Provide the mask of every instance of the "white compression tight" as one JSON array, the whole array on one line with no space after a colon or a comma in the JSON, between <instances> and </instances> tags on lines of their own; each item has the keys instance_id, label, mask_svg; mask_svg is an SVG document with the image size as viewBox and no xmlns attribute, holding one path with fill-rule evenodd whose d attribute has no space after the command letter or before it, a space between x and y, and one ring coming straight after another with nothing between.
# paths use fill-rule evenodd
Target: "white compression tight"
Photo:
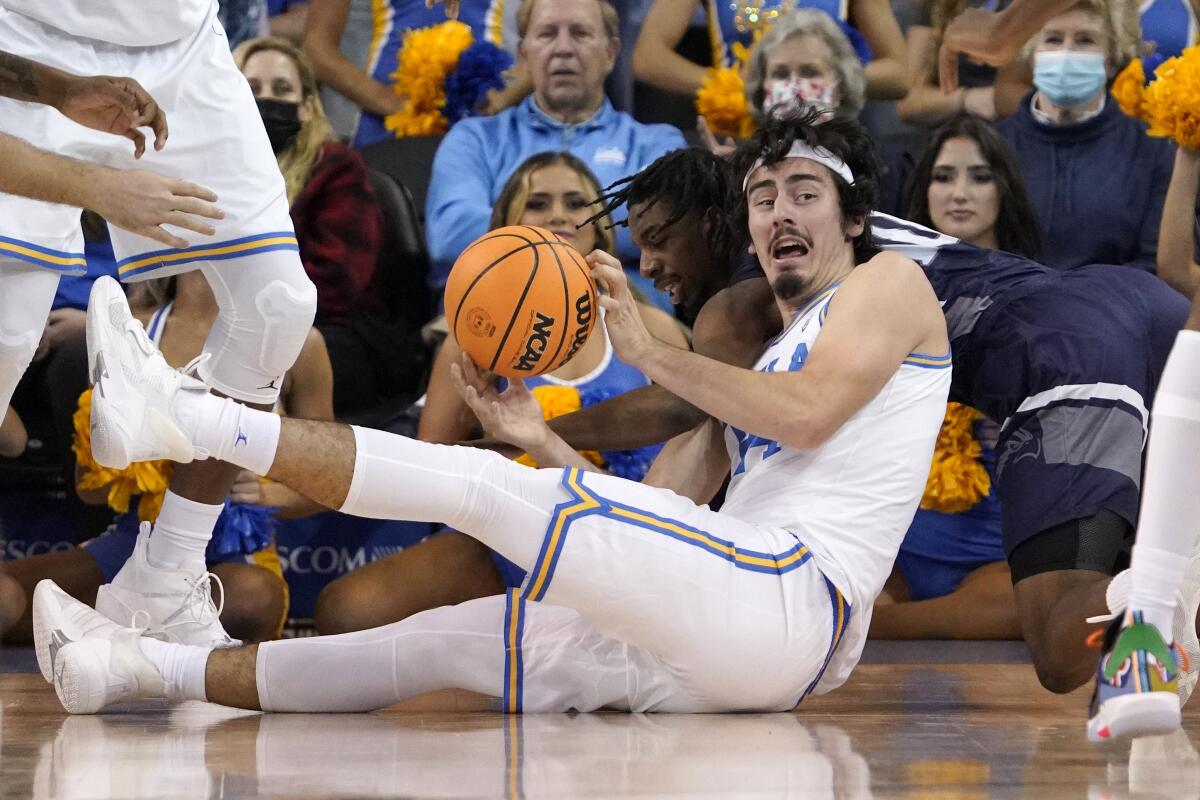
<instances>
[{"instance_id":1,"label":"white compression tight","mask_svg":"<svg viewBox=\"0 0 1200 800\"><path fill-rule=\"evenodd\" d=\"M0 416L10 403L14 390L31 361L43 333L59 282L59 275L52 271L13 260L0 260Z\"/></svg>"},{"instance_id":2,"label":"white compression tight","mask_svg":"<svg viewBox=\"0 0 1200 800\"><path fill-rule=\"evenodd\" d=\"M504 696L506 647L505 631L506 597L498 596L430 610L379 628L340 635L269 642L259 646L255 676L261 708L266 711L301 712L363 712L382 708L428 691L451 688L464 689L499 698ZM524 639L524 711L589 711L604 707L637 710L654 702L654 690L628 685L631 672L644 676L648 685L665 671L654 656L599 633L571 609L526 602L526 629L536 629L537 636Z\"/></svg>"},{"instance_id":3,"label":"white compression tight","mask_svg":"<svg viewBox=\"0 0 1200 800\"><path fill-rule=\"evenodd\" d=\"M1131 588L1129 607L1143 612L1147 621L1156 625L1169 641L1176 596L1200 535L1200 491L1194 464L1200 449L1200 332L1184 330L1178 336L1163 373L1153 405L1140 518L1131 563Z\"/></svg>"}]
</instances>

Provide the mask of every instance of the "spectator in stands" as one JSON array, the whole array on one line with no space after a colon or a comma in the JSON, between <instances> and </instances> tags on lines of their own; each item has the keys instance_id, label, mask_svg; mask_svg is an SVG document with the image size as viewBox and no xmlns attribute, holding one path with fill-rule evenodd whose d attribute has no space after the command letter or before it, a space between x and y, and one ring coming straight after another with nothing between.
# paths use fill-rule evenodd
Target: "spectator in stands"
<instances>
[{"instance_id":1,"label":"spectator in stands","mask_svg":"<svg viewBox=\"0 0 1200 800\"><path fill-rule=\"evenodd\" d=\"M272 543L256 550L246 542L271 539L269 508L282 519L325 510L278 483L263 483L248 472L238 479L209 547L208 560L211 573L219 578L223 587L221 621L232 636L252 642L277 636L286 608L286 589ZM139 511L147 518L157 514L131 495L125 479L127 511L119 513L105 532L75 549L6 562L7 572L29 597L39 580L50 578L83 602L94 605L98 588L114 578L139 541ZM210 287L200 272L188 272L175 277L136 284L131 296L131 308L170 364L181 367L198 355L219 309ZM280 402L287 413L313 419L332 419L331 373L320 334L313 330L284 381ZM111 483L99 483L111 470L87 468L91 460L86 407L91 407L84 394L76 422L77 490L84 500L99 505L114 501L121 491ZM31 636L30 617L27 612L7 635L10 642L28 643ZM257 515L246 506L258 507ZM256 518L262 525L249 525Z\"/></svg>"},{"instance_id":2,"label":"spectator in stands","mask_svg":"<svg viewBox=\"0 0 1200 800\"><path fill-rule=\"evenodd\" d=\"M334 140L319 99L314 73L299 49L280 38L267 38L247 42L235 52L235 59L255 94L286 185L293 222L305 270L318 289L315 325L324 336L334 370L335 408L339 418L388 400L394 371L407 362L410 345L404 334L377 323L387 318L387 308L379 293L371 290L383 241L383 218L372 192L365 163L357 152Z\"/></svg>"},{"instance_id":3,"label":"spectator in stands","mask_svg":"<svg viewBox=\"0 0 1200 800\"><path fill-rule=\"evenodd\" d=\"M905 121L917 125L935 127L963 111L988 120L1006 117L1014 113L1020 101L1031 89L1031 78L1026 64L1017 62L1000 69L973 62L964 56L959 58L958 87L947 94L938 83L938 54L946 27L959 13L968 8L982 6L995 7L995 0L936 0L925 6L924 18L908 27L907 32L911 85L908 93L896 106L897 115Z\"/></svg>"},{"instance_id":4,"label":"spectator in stands","mask_svg":"<svg viewBox=\"0 0 1200 800\"><path fill-rule=\"evenodd\" d=\"M919 508L903 543L893 574L876 604L870 634L877 638L1019 639L1021 635L1010 573L1001 543L1000 506L993 490L971 507L954 513ZM1003 250L1036 259L1041 249L1036 217L1014 159L1004 140L983 120L962 113L937 130L916 169L908 218L980 247ZM984 468L994 486L995 442L999 429L987 419L976 420L968 448L981 447L978 456L962 453L967 458L952 463ZM962 447L964 443L951 436L941 436L937 447Z\"/></svg>"},{"instance_id":5,"label":"spectator in stands","mask_svg":"<svg viewBox=\"0 0 1200 800\"><path fill-rule=\"evenodd\" d=\"M269 16L268 23L270 35L283 38L297 45L301 44L308 10L308 3L304 0L268 0L267 6Z\"/></svg>"},{"instance_id":6,"label":"spectator in stands","mask_svg":"<svg viewBox=\"0 0 1200 800\"><path fill-rule=\"evenodd\" d=\"M311 0L303 36L303 46L313 63L318 79L358 104L362 111L351 139L354 146L359 147L393 137L384 125L384 118L401 110L405 100L393 90L391 76L398 68L398 58L406 33L410 30L435 25L446 21L445 11L437 5L428 8L425 3L412 0L374 0L371 4L371 46L363 68L341 51L342 37L348 23L357 21L352 15L352 0ZM458 19L471 27L475 41L487 41L499 47L506 46L506 0L460 0Z\"/></svg>"},{"instance_id":7,"label":"spectator in stands","mask_svg":"<svg viewBox=\"0 0 1200 800\"><path fill-rule=\"evenodd\" d=\"M399 620L422 610L504 592L506 586L519 586L523 572L467 535L447 529L414 546L363 567L331 583L318 598L315 623L322 634L359 630ZM593 212L591 205L600 189L596 178L582 161L567 152L537 154L521 164L504 185L490 219L491 228L512 224L538 225L552 230L585 253L595 249L610 250L614 241L608 217L584 225ZM547 418L650 383L647 378L615 357L602 323L598 324L592 336L569 363L550 375L525 381ZM452 383L451 366L462 358L462 352L452 338L447 338L435 362L417 435L424 440L450 444L479 436L479 423ZM590 454L612 473L640 481L658 447L629 452ZM643 318L650 332L679 348L688 346L679 325L663 311L642 305Z\"/></svg>"},{"instance_id":8,"label":"spectator in stands","mask_svg":"<svg viewBox=\"0 0 1200 800\"><path fill-rule=\"evenodd\" d=\"M230 48L234 49L242 43L251 39L261 37L268 33L268 15L267 0L220 0L218 17L225 31Z\"/></svg>"},{"instance_id":9,"label":"spectator in stands","mask_svg":"<svg viewBox=\"0 0 1200 800\"><path fill-rule=\"evenodd\" d=\"M1157 254L1157 274L1173 288L1186 296L1194 296L1200 288L1200 266L1195 259L1196 198L1200 189L1200 152L1183 147L1178 147L1171 179L1163 208Z\"/></svg>"},{"instance_id":10,"label":"spectator in stands","mask_svg":"<svg viewBox=\"0 0 1200 800\"><path fill-rule=\"evenodd\" d=\"M456 124L444 138L435 156L426 207L426 231L433 268L432 283L437 288L444 286L451 264L464 247L487 230L488 220L503 185L518 166L534 153L567 149L586 163L604 185L637 171L668 151L686 146L681 133L672 126L639 124L629 115L615 110L604 94L604 80L611 71L620 46L617 13L606 0L525 0L518 11L519 53L532 82L533 93L518 105L490 117L467 118ZM626 230L618 231L616 253L627 264L636 264L637 252Z\"/></svg>"},{"instance_id":11,"label":"spectator in stands","mask_svg":"<svg viewBox=\"0 0 1200 800\"><path fill-rule=\"evenodd\" d=\"M875 99L900 99L908 90L905 42L889 0L803 0L792 2L768 1L756 4L756 16L747 13L752 4L717 2L702 3L709 16L709 28L712 38L713 64L719 66L734 63L734 44L748 46L785 12L797 6L811 8L827 13L847 31L866 65L866 96ZM654 0L636 44L633 56L633 67L636 78L665 90L693 96L706 80L705 68L688 60L675 52L702 0Z\"/></svg>"},{"instance_id":12,"label":"spectator in stands","mask_svg":"<svg viewBox=\"0 0 1200 800\"><path fill-rule=\"evenodd\" d=\"M1146 137L1144 124L1125 115L1108 96L1107 84L1138 51L1136 9L1125 0L1083 0L1045 24L1031 43L1035 91L1020 103L1017 113L996 126L1014 150L1045 235L1044 264L1063 269L1094 263L1123 264L1154 271L1160 218L1170 176L1174 146L1168 140Z\"/></svg>"}]
</instances>

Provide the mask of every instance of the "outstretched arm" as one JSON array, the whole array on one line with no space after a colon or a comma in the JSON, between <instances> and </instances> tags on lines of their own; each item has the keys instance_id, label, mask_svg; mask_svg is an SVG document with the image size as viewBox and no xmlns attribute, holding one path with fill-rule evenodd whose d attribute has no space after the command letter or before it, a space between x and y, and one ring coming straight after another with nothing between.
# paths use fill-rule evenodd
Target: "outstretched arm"
<instances>
[{"instance_id":1,"label":"outstretched arm","mask_svg":"<svg viewBox=\"0 0 1200 800\"><path fill-rule=\"evenodd\" d=\"M1195 200L1200 183L1200 153L1180 146L1176 152L1173 171L1163 208L1157 246L1157 274L1173 288L1190 297L1200 288L1200 265L1194 261L1195 241Z\"/></svg>"},{"instance_id":2,"label":"outstretched arm","mask_svg":"<svg viewBox=\"0 0 1200 800\"><path fill-rule=\"evenodd\" d=\"M149 94L134 79L105 76L83 77L70 74L24 58L0 51L0 95L18 100L49 105L77 123L87 127L127 138L135 143L135 158L140 158L145 149L145 138L138 128L151 127L155 136L154 148L161 151L168 137L166 116Z\"/></svg>"},{"instance_id":3,"label":"outstretched arm","mask_svg":"<svg viewBox=\"0 0 1200 800\"><path fill-rule=\"evenodd\" d=\"M607 313L605 322L618 355L655 381L717 419L741 429L800 449L816 448L880 391L911 352L946 352L948 348L944 320L932 290L917 264L894 254L882 253L853 271L842 285L829 318L802 371L769 373L737 367L656 343L645 332L632 312L628 286L618 261L598 250L587 257L606 294L600 298Z\"/></svg>"},{"instance_id":4,"label":"outstretched arm","mask_svg":"<svg viewBox=\"0 0 1200 800\"><path fill-rule=\"evenodd\" d=\"M656 0L649 9L636 42L632 56L632 67L637 78L661 89L687 95L693 94L703 85L706 75L705 68L676 53L675 48L682 39L698 4L696 0Z\"/></svg>"},{"instance_id":5,"label":"outstretched arm","mask_svg":"<svg viewBox=\"0 0 1200 800\"><path fill-rule=\"evenodd\" d=\"M1025 43L1048 21L1076 4L1077 0L1013 0L1002 12L990 12L975 8L968 8L952 20L946 29L939 57L939 83L945 93L958 89L958 56L961 52L976 61L994 66L1002 66L1014 60Z\"/></svg>"},{"instance_id":6,"label":"outstretched arm","mask_svg":"<svg viewBox=\"0 0 1200 800\"><path fill-rule=\"evenodd\" d=\"M53 154L39 149L17 138L0 133L0 191L35 199L93 210L111 224L174 247L186 247L188 242L160 227L167 224L205 235L212 235L215 230L202 219L221 219L224 213L211 204L218 198L210 190L187 181L143 170L118 170Z\"/></svg>"}]
</instances>

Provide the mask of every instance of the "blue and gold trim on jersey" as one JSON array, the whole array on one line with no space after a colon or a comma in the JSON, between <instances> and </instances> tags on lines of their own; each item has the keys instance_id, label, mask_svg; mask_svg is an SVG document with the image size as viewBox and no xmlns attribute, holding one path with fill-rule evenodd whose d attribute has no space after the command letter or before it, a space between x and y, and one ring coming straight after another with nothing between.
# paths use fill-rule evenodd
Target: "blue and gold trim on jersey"
<instances>
[{"instance_id":1,"label":"blue and gold trim on jersey","mask_svg":"<svg viewBox=\"0 0 1200 800\"><path fill-rule=\"evenodd\" d=\"M187 248L156 251L129 257L118 262L119 279L128 280L161 269L199 261L230 260L280 250L300 251L293 231L281 231L255 235L217 243L197 245Z\"/></svg>"},{"instance_id":2,"label":"blue and gold trim on jersey","mask_svg":"<svg viewBox=\"0 0 1200 800\"><path fill-rule=\"evenodd\" d=\"M523 686L523 675L524 671L522 645L525 621L525 601L518 589L510 588L507 593L504 625L505 646L504 683L502 702L502 707L505 713L516 714L522 712Z\"/></svg>"},{"instance_id":3,"label":"blue and gold trim on jersey","mask_svg":"<svg viewBox=\"0 0 1200 800\"><path fill-rule=\"evenodd\" d=\"M586 516L597 515L670 537L730 562L736 568L771 575L784 575L813 560L811 550L797 538L795 545L781 553L767 553L740 548L731 542L677 520L664 517L599 496L582 483L582 471L577 468L563 469L561 484L571 497L556 507L549 523L540 553L521 590L509 590L506 601L505 630L505 673L502 706L506 713L521 713L523 691L523 661L521 649L526 601L541 601L548 590L572 523ZM825 577L833 610L831 642L821 669L805 695L818 683L842 638L849 620L851 607L834 584Z\"/></svg>"},{"instance_id":4,"label":"blue and gold trim on jersey","mask_svg":"<svg viewBox=\"0 0 1200 800\"><path fill-rule=\"evenodd\" d=\"M56 250L40 245L14 238L0 236L0 258L11 258L40 267L61 272L84 272L87 265L84 253L80 252L75 253Z\"/></svg>"},{"instance_id":5,"label":"blue and gold trim on jersey","mask_svg":"<svg viewBox=\"0 0 1200 800\"><path fill-rule=\"evenodd\" d=\"M821 680L836 650L842 639L850 619L852 608L835 584L826 577L826 583L832 610L832 617L831 621L832 631L830 644L825 658L820 669L799 700L797 705L814 690Z\"/></svg>"},{"instance_id":6,"label":"blue and gold trim on jersey","mask_svg":"<svg viewBox=\"0 0 1200 800\"><path fill-rule=\"evenodd\" d=\"M910 353L901 364L931 369L943 369L952 367L952 354L948 353L939 356L935 356L918 353Z\"/></svg>"},{"instance_id":7,"label":"blue and gold trim on jersey","mask_svg":"<svg viewBox=\"0 0 1200 800\"><path fill-rule=\"evenodd\" d=\"M842 282L841 281L832 284L820 293L809 300L806 304L793 314L792 318L784 330L768 343L768 347L773 346L783 340L786 335L812 310L823 301L830 299ZM821 313L827 316L828 305ZM824 317L820 320L823 324Z\"/></svg>"}]
</instances>

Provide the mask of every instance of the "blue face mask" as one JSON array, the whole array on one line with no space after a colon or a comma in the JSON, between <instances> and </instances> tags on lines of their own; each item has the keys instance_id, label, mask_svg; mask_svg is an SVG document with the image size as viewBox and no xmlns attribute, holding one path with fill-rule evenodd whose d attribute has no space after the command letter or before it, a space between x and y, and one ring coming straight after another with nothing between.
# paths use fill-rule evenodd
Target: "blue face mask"
<instances>
[{"instance_id":1,"label":"blue face mask","mask_svg":"<svg viewBox=\"0 0 1200 800\"><path fill-rule=\"evenodd\" d=\"M1034 86L1054 105L1065 108L1075 107L1095 97L1105 85L1107 78L1103 54L1094 52L1058 51L1044 51L1035 53L1034 68Z\"/></svg>"}]
</instances>

